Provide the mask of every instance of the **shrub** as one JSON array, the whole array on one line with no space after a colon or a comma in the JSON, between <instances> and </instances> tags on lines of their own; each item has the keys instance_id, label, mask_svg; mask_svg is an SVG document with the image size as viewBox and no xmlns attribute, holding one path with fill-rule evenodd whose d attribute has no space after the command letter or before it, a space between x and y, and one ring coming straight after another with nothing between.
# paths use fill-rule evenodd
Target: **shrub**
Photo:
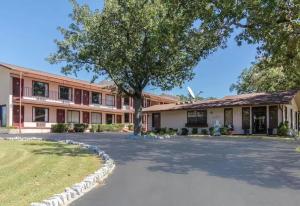
<instances>
[{"instance_id":1,"label":"shrub","mask_svg":"<svg viewBox=\"0 0 300 206\"><path fill-rule=\"evenodd\" d=\"M133 124L129 124L128 127L128 128L131 132L133 129L134 124L133 126Z\"/></svg>"},{"instance_id":2,"label":"shrub","mask_svg":"<svg viewBox=\"0 0 300 206\"><path fill-rule=\"evenodd\" d=\"M124 124L100 124L98 127L98 131L101 132L105 131L112 132L118 132L122 131L123 127L124 129Z\"/></svg>"},{"instance_id":3,"label":"shrub","mask_svg":"<svg viewBox=\"0 0 300 206\"><path fill-rule=\"evenodd\" d=\"M69 126L68 124L58 123L59 124L55 124L51 125L51 132L56 133L64 133L68 131L69 130Z\"/></svg>"},{"instance_id":4,"label":"shrub","mask_svg":"<svg viewBox=\"0 0 300 206\"><path fill-rule=\"evenodd\" d=\"M90 129L90 132L98 132L98 127L100 127L96 124L93 124Z\"/></svg>"},{"instance_id":5,"label":"shrub","mask_svg":"<svg viewBox=\"0 0 300 206\"><path fill-rule=\"evenodd\" d=\"M215 128L214 127L210 127L209 130L210 135L214 135L215 133Z\"/></svg>"},{"instance_id":6,"label":"shrub","mask_svg":"<svg viewBox=\"0 0 300 206\"><path fill-rule=\"evenodd\" d=\"M221 135L228 135L229 133L229 129L226 127L221 127L220 130Z\"/></svg>"},{"instance_id":7,"label":"shrub","mask_svg":"<svg viewBox=\"0 0 300 206\"><path fill-rule=\"evenodd\" d=\"M170 127L168 131L175 134L178 132L178 129L171 128Z\"/></svg>"},{"instance_id":8,"label":"shrub","mask_svg":"<svg viewBox=\"0 0 300 206\"><path fill-rule=\"evenodd\" d=\"M207 129L202 129L201 132L201 134L205 135L209 134L208 133Z\"/></svg>"},{"instance_id":9,"label":"shrub","mask_svg":"<svg viewBox=\"0 0 300 206\"><path fill-rule=\"evenodd\" d=\"M187 128L182 128L181 136L182 135L188 135L188 131L189 132Z\"/></svg>"},{"instance_id":10,"label":"shrub","mask_svg":"<svg viewBox=\"0 0 300 206\"><path fill-rule=\"evenodd\" d=\"M160 133L164 134L167 133L167 128L161 128L160 131Z\"/></svg>"},{"instance_id":11,"label":"shrub","mask_svg":"<svg viewBox=\"0 0 300 206\"><path fill-rule=\"evenodd\" d=\"M197 134L198 132L198 128L193 128L192 130L192 134Z\"/></svg>"},{"instance_id":12,"label":"shrub","mask_svg":"<svg viewBox=\"0 0 300 206\"><path fill-rule=\"evenodd\" d=\"M277 132L279 136L288 136L289 129L289 125L288 121L284 121L286 122L281 122L278 128L278 131Z\"/></svg>"},{"instance_id":13,"label":"shrub","mask_svg":"<svg viewBox=\"0 0 300 206\"><path fill-rule=\"evenodd\" d=\"M74 124L74 131L77 132L83 132L88 128L88 124Z\"/></svg>"},{"instance_id":14,"label":"shrub","mask_svg":"<svg viewBox=\"0 0 300 206\"><path fill-rule=\"evenodd\" d=\"M172 135L178 134L177 133L177 129L169 128L167 132L167 134Z\"/></svg>"}]
</instances>

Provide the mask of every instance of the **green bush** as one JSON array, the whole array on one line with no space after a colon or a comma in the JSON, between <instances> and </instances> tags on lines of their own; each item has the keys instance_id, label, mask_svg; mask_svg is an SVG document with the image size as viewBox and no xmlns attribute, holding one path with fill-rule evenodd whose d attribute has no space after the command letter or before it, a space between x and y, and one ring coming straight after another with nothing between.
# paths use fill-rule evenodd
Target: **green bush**
<instances>
[{"instance_id":1,"label":"green bush","mask_svg":"<svg viewBox=\"0 0 300 206\"><path fill-rule=\"evenodd\" d=\"M167 134L172 135L176 135L177 133L177 129L169 128L167 132Z\"/></svg>"},{"instance_id":2,"label":"green bush","mask_svg":"<svg viewBox=\"0 0 300 206\"><path fill-rule=\"evenodd\" d=\"M221 127L220 130L221 135L228 135L229 133L229 129L226 127Z\"/></svg>"},{"instance_id":3,"label":"green bush","mask_svg":"<svg viewBox=\"0 0 300 206\"><path fill-rule=\"evenodd\" d=\"M192 130L192 134L198 134L198 128L193 128Z\"/></svg>"},{"instance_id":4,"label":"green bush","mask_svg":"<svg viewBox=\"0 0 300 206\"><path fill-rule=\"evenodd\" d=\"M215 133L215 128L214 127L210 127L209 130L210 135L212 135L212 137Z\"/></svg>"},{"instance_id":5,"label":"green bush","mask_svg":"<svg viewBox=\"0 0 300 206\"><path fill-rule=\"evenodd\" d=\"M207 129L202 129L201 132L201 134L205 135L209 134L208 133Z\"/></svg>"},{"instance_id":6,"label":"green bush","mask_svg":"<svg viewBox=\"0 0 300 206\"><path fill-rule=\"evenodd\" d=\"M88 128L88 124L74 124L74 130L76 133L79 132L83 132Z\"/></svg>"},{"instance_id":7,"label":"green bush","mask_svg":"<svg viewBox=\"0 0 300 206\"><path fill-rule=\"evenodd\" d=\"M51 125L51 132L56 133L64 133L68 131L69 130L69 126L68 124L58 123L59 124L55 124Z\"/></svg>"},{"instance_id":8,"label":"green bush","mask_svg":"<svg viewBox=\"0 0 300 206\"><path fill-rule=\"evenodd\" d=\"M279 136L288 136L289 128L289 122L287 121L283 122L282 121L279 125L277 133Z\"/></svg>"},{"instance_id":9,"label":"green bush","mask_svg":"<svg viewBox=\"0 0 300 206\"><path fill-rule=\"evenodd\" d=\"M133 131L134 125L133 124L129 124L128 127L129 130L132 131Z\"/></svg>"},{"instance_id":10,"label":"green bush","mask_svg":"<svg viewBox=\"0 0 300 206\"><path fill-rule=\"evenodd\" d=\"M93 124L90 129L90 132L94 132L92 133L98 132L98 125L97 124Z\"/></svg>"},{"instance_id":11,"label":"green bush","mask_svg":"<svg viewBox=\"0 0 300 206\"><path fill-rule=\"evenodd\" d=\"M123 130L124 126L124 124L99 124L98 128L98 132L104 132L102 131L113 132L119 132Z\"/></svg>"},{"instance_id":12,"label":"green bush","mask_svg":"<svg viewBox=\"0 0 300 206\"><path fill-rule=\"evenodd\" d=\"M181 135L188 135L188 131L189 132L187 128L182 128Z\"/></svg>"}]
</instances>

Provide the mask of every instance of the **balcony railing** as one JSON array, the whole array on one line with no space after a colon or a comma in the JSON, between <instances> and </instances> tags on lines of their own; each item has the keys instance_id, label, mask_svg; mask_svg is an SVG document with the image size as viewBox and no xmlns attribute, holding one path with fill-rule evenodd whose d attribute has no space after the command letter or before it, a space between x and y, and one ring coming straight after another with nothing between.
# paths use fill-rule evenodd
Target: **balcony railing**
<instances>
[{"instance_id":1,"label":"balcony railing","mask_svg":"<svg viewBox=\"0 0 300 206\"><path fill-rule=\"evenodd\" d=\"M67 104L74 103L74 95L71 100L64 99L60 99L59 96L59 92L57 91L51 91L51 90L43 92L40 92L40 94L45 94L43 95L34 94L33 88L29 87L24 87L23 98L25 97L27 98L31 98L38 101L56 101L58 102ZM114 108L116 107L115 100L110 98L106 99L103 97L98 101L103 104L96 104L92 103L92 100L90 96L89 103L91 105L100 106L104 106L112 108ZM84 102L82 101L81 101L82 103Z\"/></svg>"}]
</instances>

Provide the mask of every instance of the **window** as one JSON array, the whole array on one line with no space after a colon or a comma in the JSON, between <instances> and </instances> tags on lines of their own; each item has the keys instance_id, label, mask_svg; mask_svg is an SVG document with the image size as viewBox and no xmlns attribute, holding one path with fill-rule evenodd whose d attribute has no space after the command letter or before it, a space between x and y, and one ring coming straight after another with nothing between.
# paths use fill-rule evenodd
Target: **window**
<instances>
[{"instance_id":1,"label":"window","mask_svg":"<svg viewBox=\"0 0 300 206\"><path fill-rule=\"evenodd\" d=\"M67 87L63 86L60 86L59 89L59 99L72 101L72 88Z\"/></svg>"},{"instance_id":2,"label":"window","mask_svg":"<svg viewBox=\"0 0 300 206\"><path fill-rule=\"evenodd\" d=\"M48 84L43 82L33 81L33 96L46 97L50 96L49 95L49 86Z\"/></svg>"},{"instance_id":3,"label":"window","mask_svg":"<svg viewBox=\"0 0 300 206\"><path fill-rule=\"evenodd\" d=\"M231 108L225 108L224 111L224 126L227 126L232 128L233 126L233 109Z\"/></svg>"},{"instance_id":4,"label":"window","mask_svg":"<svg viewBox=\"0 0 300 206\"><path fill-rule=\"evenodd\" d=\"M106 124L112 124L113 122L113 115L111 114L106 114Z\"/></svg>"},{"instance_id":5,"label":"window","mask_svg":"<svg viewBox=\"0 0 300 206\"><path fill-rule=\"evenodd\" d=\"M109 106L114 106L115 104L115 96L111 95L106 95L106 105Z\"/></svg>"},{"instance_id":6,"label":"window","mask_svg":"<svg viewBox=\"0 0 300 206\"><path fill-rule=\"evenodd\" d=\"M102 97L101 93L93 92L92 93L92 104L101 104L101 101Z\"/></svg>"},{"instance_id":7,"label":"window","mask_svg":"<svg viewBox=\"0 0 300 206\"><path fill-rule=\"evenodd\" d=\"M200 110L196 111L188 111L187 114L187 126L192 126L207 127L207 111L205 110Z\"/></svg>"},{"instance_id":8,"label":"window","mask_svg":"<svg viewBox=\"0 0 300 206\"><path fill-rule=\"evenodd\" d=\"M278 107L276 106L270 106L269 109L269 128L272 129L277 128L278 126Z\"/></svg>"},{"instance_id":9,"label":"window","mask_svg":"<svg viewBox=\"0 0 300 206\"><path fill-rule=\"evenodd\" d=\"M129 106L130 102L129 99L130 101L129 97L124 97L124 106Z\"/></svg>"},{"instance_id":10,"label":"window","mask_svg":"<svg viewBox=\"0 0 300 206\"><path fill-rule=\"evenodd\" d=\"M130 114L129 113L125 113L124 116L124 122L126 123L130 123Z\"/></svg>"},{"instance_id":11,"label":"window","mask_svg":"<svg viewBox=\"0 0 300 206\"><path fill-rule=\"evenodd\" d=\"M80 123L80 112L78 111L68 111L67 120L68 123Z\"/></svg>"},{"instance_id":12,"label":"window","mask_svg":"<svg viewBox=\"0 0 300 206\"><path fill-rule=\"evenodd\" d=\"M48 122L49 120L49 109L45 108L33 107L33 121L36 122Z\"/></svg>"},{"instance_id":13,"label":"window","mask_svg":"<svg viewBox=\"0 0 300 206\"><path fill-rule=\"evenodd\" d=\"M242 108L242 129L247 130L245 129L250 129L250 108L248 107L246 108Z\"/></svg>"},{"instance_id":14,"label":"window","mask_svg":"<svg viewBox=\"0 0 300 206\"><path fill-rule=\"evenodd\" d=\"M102 114L100 113L91 113L91 123L94 124L101 124L102 122Z\"/></svg>"},{"instance_id":15,"label":"window","mask_svg":"<svg viewBox=\"0 0 300 206\"><path fill-rule=\"evenodd\" d=\"M149 107L151 106L151 102L150 99L147 99L146 106Z\"/></svg>"}]
</instances>

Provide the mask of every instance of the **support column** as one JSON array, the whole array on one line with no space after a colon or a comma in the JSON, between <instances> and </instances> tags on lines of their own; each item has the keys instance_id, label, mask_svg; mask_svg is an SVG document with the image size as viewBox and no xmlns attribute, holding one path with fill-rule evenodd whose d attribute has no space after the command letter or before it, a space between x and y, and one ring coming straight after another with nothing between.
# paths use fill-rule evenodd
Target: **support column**
<instances>
[{"instance_id":1,"label":"support column","mask_svg":"<svg viewBox=\"0 0 300 206\"><path fill-rule=\"evenodd\" d=\"M267 131L266 133L268 134L269 124L269 105L267 105L266 108L266 116L267 120L266 118L267 128L266 127Z\"/></svg>"},{"instance_id":2,"label":"support column","mask_svg":"<svg viewBox=\"0 0 300 206\"><path fill-rule=\"evenodd\" d=\"M13 125L13 103L12 96L10 93L9 98L9 104L7 106L7 126L12 127Z\"/></svg>"},{"instance_id":3,"label":"support column","mask_svg":"<svg viewBox=\"0 0 300 206\"><path fill-rule=\"evenodd\" d=\"M102 117L102 124L106 124L106 113L101 113Z\"/></svg>"},{"instance_id":4,"label":"support column","mask_svg":"<svg viewBox=\"0 0 300 206\"><path fill-rule=\"evenodd\" d=\"M252 108L250 105L250 129L249 134L253 134L252 127Z\"/></svg>"}]
</instances>

